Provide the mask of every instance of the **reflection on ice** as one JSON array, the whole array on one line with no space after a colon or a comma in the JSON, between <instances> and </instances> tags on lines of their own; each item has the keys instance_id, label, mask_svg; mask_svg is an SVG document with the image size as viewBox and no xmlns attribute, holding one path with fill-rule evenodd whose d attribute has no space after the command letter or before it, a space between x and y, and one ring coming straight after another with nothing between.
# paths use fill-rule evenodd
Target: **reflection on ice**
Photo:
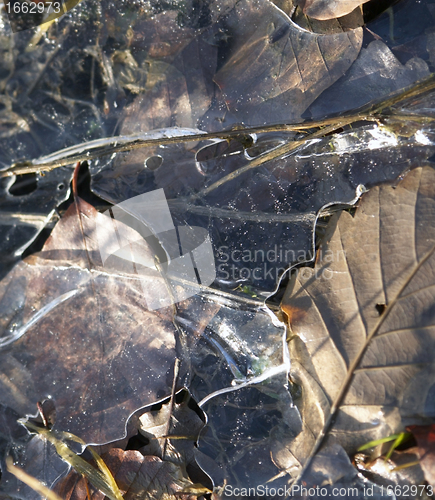
<instances>
[{"instance_id":1,"label":"reflection on ice","mask_svg":"<svg viewBox=\"0 0 435 500\"><path fill-rule=\"evenodd\" d=\"M332 141L333 149L333 153L352 153L365 150L375 150L390 147L394 147L398 145L398 139L396 135L386 128L375 125L362 128L357 131L351 131L337 135Z\"/></svg>"}]
</instances>

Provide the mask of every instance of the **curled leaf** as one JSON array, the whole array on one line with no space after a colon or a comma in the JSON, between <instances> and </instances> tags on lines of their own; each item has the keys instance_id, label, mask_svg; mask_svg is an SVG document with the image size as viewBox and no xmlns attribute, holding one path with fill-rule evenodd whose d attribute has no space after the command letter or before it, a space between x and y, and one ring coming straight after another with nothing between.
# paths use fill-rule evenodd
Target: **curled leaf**
<instances>
[{"instance_id":1,"label":"curled leaf","mask_svg":"<svg viewBox=\"0 0 435 500\"><path fill-rule=\"evenodd\" d=\"M351 12L361 5L369 1L370 0L303 0L297 3L302 3L304 13L310 17L321 20L325 20L343 16Z\"/></svg>"}]
</instances>

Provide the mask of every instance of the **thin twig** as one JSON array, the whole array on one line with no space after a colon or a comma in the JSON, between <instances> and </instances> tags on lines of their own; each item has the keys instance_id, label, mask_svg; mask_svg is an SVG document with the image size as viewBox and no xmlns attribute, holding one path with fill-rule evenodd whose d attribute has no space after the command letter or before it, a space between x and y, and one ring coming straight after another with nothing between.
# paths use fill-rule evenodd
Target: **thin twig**
<instances>
[{"instance_id":1,"label":"thin twig","mask_svg":"<svg viewBox=\"0 0 435 500\"><path fill-rule=\"evenodd\" d=\"M162 460L166 459L165 458L168 440L170 436L169 435L171 424L171 419L175 400L176 386L178 378L180 362L179 358L175 358L174 369L174 373L172 386L171 397L169 405L169 412L165 430L164 439L164 443L162 455Z\"/></svg>"},{"instance_id":2,"label":"thin twig","mask_svg":"<svg viewBox=\"0 0 435 500\"><path fill-rule=\"evenodd\" d=\"M33 160L27 160L14 163L11 167L0 172L0 177L45 171L74 163L78 161L91 160L101 156L140 148L205 140L232 140L244 135L274 132L292 132L307 133L310 138L315 133L317 137L322 137L344 126L360 122L380 122L384 118L391 117L391 107L410 98L418 96L435 88L435 73L426 79L380 102L364 106L350 114L321 120L296 124L282 124L231 130L213 133L181 134L177 136L154 138L146 138L147 134L132 136L125 136L100 139L64 149L53 154ZM413 120L418 119L425 123L434 122L434 117L403 113L395 113L394 117ZM264 161L276 158L283 154L281 148L277 148L261 157ZM305 142L307 138L297 140Z\"/></svg>"}]
</instances>

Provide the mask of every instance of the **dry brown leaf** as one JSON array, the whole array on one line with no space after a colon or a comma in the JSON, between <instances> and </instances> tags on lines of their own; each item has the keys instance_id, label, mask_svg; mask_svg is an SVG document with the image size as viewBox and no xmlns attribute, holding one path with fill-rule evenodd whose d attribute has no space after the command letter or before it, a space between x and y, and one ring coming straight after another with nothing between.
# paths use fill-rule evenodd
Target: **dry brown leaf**
<instances>
[{"instance_id":1,"label":"dry brown leaf","mask_svg":"<svg viewBox=\"0 0 435 500\"><path fill-rule=\"evenodd\" d=\"M163 461L159 458L154 456L144 456L140 452L131 450L126 451L114 448L102 456L106 464L113 475L121 491L125 500L192 500L197 497L188 493L181 493L194 485L184 476L180 467L172 463ZM64 500L87 500L87 487L91 493L91 500L101 500L105 498L103 494L95 489L83 478L73 470L66 478L59 483L55 490Z\"/></svg>"},{"instance_id":2,"label":"dry brown leaf","mask_svg":"<svg viewBox=\"0 0 435 500\"><path fill-rule=\"evenodd\" d=\"M169 62L165 60L153 59L145 61L141 66L146 66L147 77L146 82L138 97L123 111L122 135L170 127L196 127L198 120L209 106L213 95L213 83L212 79L217 63L217 48L204 42L201 38L196 38L180 51L175 58Z\"/></svg>"},{"instance_id":3,"label":"dry brown leaf","mask_svg":"<svg viewBox=\"0 0 435 500\"><path fill-rule=\"evenodd\" d=\"M369 1L370 0L302 0L298 2L303 8L304 13L308 16L320 20L334 19L348 14L361 5Z\"/></svg>"},{"instance_id":4,"label":"dry brown leaf","mask_svg":"<svg viewBox=\"0 0 435 500\"><path fill-rule=\"evenodd\" d=\"M288 314L293 339L289 342L292 366L292 377L302 386L303 394L300 405L305 430L275 454L284 469L303 463L306 469L325 438L333 436L349 453L366 442L394 433L407 425L435 415L433 392L435 377L433 350L435 346L435 172L431 167L414 169L397 187L387 186L373 188L363 199L354 217L345 212L332 218L314 269L305 268L288 287L282 307Z\"/></svg>"},{"instance_id":5,"label":"dry brown leaf","mask_svg":"<svg viewBox=\"0 0 435 500\"><path fill-rule=\"evenodd\" d=\"M20 263L0 285L1 301L8 301L12 291L21 301L20 307L10 308L2 323L2 338L0 390L3 403L14 409L22 416L33 413L37 402L52 397L56 408L55 428L74 433L89 443L102 443L123 437L125 423L130 414L140 408L170 394L172 383L171 372L176 354L172 310L149 311L144 297L143 284L128 266L123 269L120 263L112 273L108 265L102 266L97 235L97 227L104 232L111 220L78 197L56 226L41 252ZM134 252L154 263L154 253L141 236L132 229L122 226L132 241L138 242ZM156 293L166 285L157 271L148 278L147 291Z\"/></svg>"},{"instance_id":6,"label":"dry brown leaf","mask_svg":"<svg viewBox=\"0 0 435 500\"><path fill-rule=\"evenodd\" d=\"M361 47L363 33L361 28L346 32L327 35L311 33L300 28L277 9L273 10L267 3L256 1L250 3L244 1L237 3L231 23L238 28L235 33L230 57L214 77L223 94L228 107L236 116L260 123L297 120L318 95L341 77L355 60ZM248 25L241 21L249 14L251 21Z\"/></svg>"},{"instance_id":7,"label":"dry brown leaf","mask_svg":"<svg viewBox=\"0 0 435 500\"><path fill-rule=\"evenodd\" d=\"M426 479L435 489L435 424L424 426L410 426L407 428L414 436L417 441L418 446L417 451L420 461L421 466L425 474Z\"/></svg>"},{"instance_id":8,"label":"dry brown leaf","mask_svg":"<svg viewBox=\"0 0 435 500\"><path fill-rule=\"evenodd\" d=\"M187 401L179 404L175 403L173 407L169 404L162 405L161 409L157 411L151 410L145 413L139 418L140 422L139 432L144 436L149 439L149 444L140 450L146 455L151 454L180 465L182 467L186 467L191 466L197 468L196 462L194 456L195 443L197 442L200 432L204 428L205 423L196 412L189 408Z\"/></svg>"}]
</instances>

